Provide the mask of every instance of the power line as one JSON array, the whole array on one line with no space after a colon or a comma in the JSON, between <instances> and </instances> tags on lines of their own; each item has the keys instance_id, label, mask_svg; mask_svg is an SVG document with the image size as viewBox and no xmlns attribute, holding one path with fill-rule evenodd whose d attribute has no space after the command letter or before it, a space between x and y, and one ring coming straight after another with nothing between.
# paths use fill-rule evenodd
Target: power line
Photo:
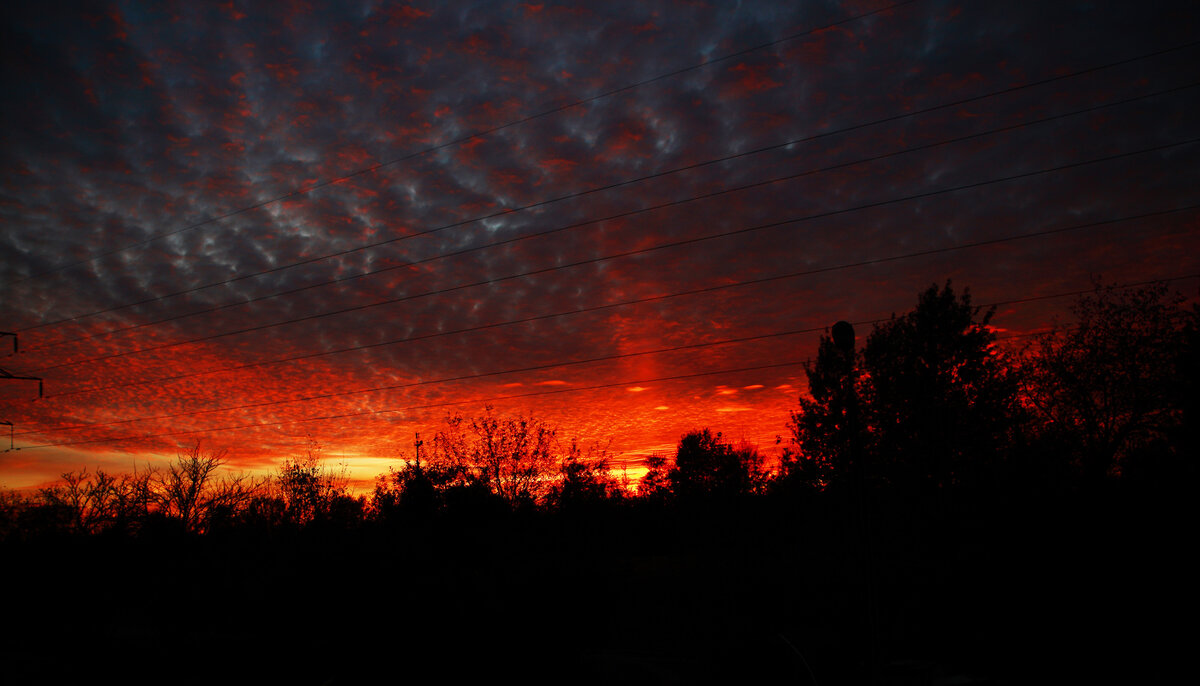
<instances>
[{"instance_id":1,"label":"power line","mask_svg":"<svg viewBox=\"0 0 1200 686\"><path fill-rule=\"evenodd\" d=\"M398 390L415 387L551 369L651 355L729 345L824 331L828 329L828 325L824 325L784 331L674 346L635 352L614 354L585 359L551 363L512 369L500 370L421 381L326 393L309 396L166 414L137 417L106 422L37 429L20 432L14 435L46 434L52 432L112 426L143 421L149 421L258 408L376 392ZM1093 292L1093 289L1083 289L983 303L976 307L983 308L1026 303L1077 296ZM1117 285L1117 289L1128 289L1156 283L1163 283L1200 277L1198 273L1186 275ZM852 322L855 326L872 325L889 321L891 316ZM1047 332L1039 332L996 337L1000 340L1043 334ZM641 382L628 381L618 385Z\"/></svg>"},{"instance_id":2,"label":"power line","mask_svg":"<svg viewBox=\"0 0 1200 686\"><path fill-rule=\"evenodd\" d=\"M477 403L610 388L627 385L679 380L724 374L773 369L801 365L805 361L791 361L780 363L726 369L616 382L564 389L556 389L478 399L442 402L396 408L374 410L272 422L246 424L231 426L160 433L85 440L19 447L15 450L23 450L107 442L117 442L235 430L358 417L372 415Z\"/></svg>"},{"instance_id":3,"label":"power line","mask_svg":"<svg viewBox=\"0 0 1200 686\"><path fill-rule=\"evenodd\" d=\"M717 233L623 252L524 272L385 300L272 323L115 353L38 368L32 371L40 372L123 357L146 352L160 350L293 324L451 292L591 264L737 235L919 199L1101 163L1143 154L1171 149L1200 142L1200 137L1091 159L1028 172L880 201Z\"/></svg>"},{"instance_id":4,"label":"power line","mask_svg":"<svg viewBox=\"0 0 1200 686\"><path fill-rule=\"evenodd\" d=\"M509 238L366 272L325 281L156 320L62 340L40 346L43 350L81 341L148 327L294 294L326 286L451 258L617 219L621 219L724 195L828 172L997 134L1080 115L1194 88L1200 84L1196 82L1055 115L932 143L916 146L852 161L709 192L695 196L630 210L603 217L590 219L542 231Z\"/></svg>"},{"instance_id":5,"label":"power line","mask_svg":"<svg viewBox=\"0 0 1200 686\"><path fill-rule=\"evenodd\" d=\"M547 390L477 399L433 403L396 408L356 412L271 422L255 423L150 434L92 439L28 446L24 446L15 450L69 446L105 442L115 442L216 432L340 419L467 404L532 397L610 388L636 384L687 379L731 373L781 368L807 364L808 360L770 364L634 380L628 380L575 388ZM1090 289L1001 301L979 306L984 307L1021 303L1092 292ZM1158 280L1123 285L1118 288L1126 288L1164 281ZM1200 273L1183 277L1175 277L1166 281L1200 277ZM856 322L856 324L867 324L886 320L879 319ZM1012 335L1004 338L1016 338L1022 335Z\"/></svg>"},{"instance_id":6,"label":"power line","mask_svg":"<svg viewBox=\"0 0 1200 686\"><path fill-rule=\"evenodd\" d=\"M62 431L181 417L257 408L299 402L303 402L375 392L396 390L431 385L552 369L659 354L727 345L815 332L825 330L826 326L754 335L701 343L686 344L637 352L621 353L564 362L557 362L519 368L486 372L345 391L324 393L305 397L261 402L160 415L138 417L101 423L93 423L24 431L15 435L41 434L56 431Z\"/></svg>"},{"instance_id":7,"label":"power line","mask_svg":"<svg viewBox=\"0 0 1200 686\"><path fill-rule=\"evenodd\" d=\"M174 230L153 235L140 241L99 253L93 256L11 281L9 286L57 273L172 236L189 231L305 194L448 148L452 147L539 119L686 73L719 64L735 58L887 12L913 3L918 0L902 0L891 5L845 18L820 27L810 29L692 65L534 113L497 126L428 147L330 179L296 189L276 197L215 216Z\"/></svg>"},{"instance_id":8,"label":"power line","mask_svg":"<svg viewBox=\"0 0 1200 686\"><path fill-rule=\"evenodd\" d=\"M348 347L201 371L196 371L159 378L63 392L48 396L47 399L175 381L187 378L297 361L338 354L443 337L556 318L705 293L751 285L756 285L788 279L927 256L1080 230L1167 215L1200 208L1200 203L1188 206L1130 216L1053 228L1027 233L859 261L749 280L721 284L702 288L616 302L607 304L437 332L416 336Z\"/></svg>"},{"instance_id":9,"label":"power line","mask_svg":"<svg viewBox=\"0 0 1200 686\"><path fill-rule=\"evenodd\" d=\"M1129 64L1200 45L1200 41L1186 44L1039 80L918 110L898 114L829 131L683 166L665 170L583 190L415 232L242 275L128 303L38 324L20 330L27 331L74 321L131 307L157 302L219 286L225 286L245 280L378 247L556 203L725 162L922 115L1068 79ZM249 303L411 266L416 262L394 266L308 285L303 287L198 311L159 321L167 321ZM151 323L121 328L45 344L45 348L155 324ZM1116 102L1109 105L1124 104Z\"/></svg>"}]
</instances>

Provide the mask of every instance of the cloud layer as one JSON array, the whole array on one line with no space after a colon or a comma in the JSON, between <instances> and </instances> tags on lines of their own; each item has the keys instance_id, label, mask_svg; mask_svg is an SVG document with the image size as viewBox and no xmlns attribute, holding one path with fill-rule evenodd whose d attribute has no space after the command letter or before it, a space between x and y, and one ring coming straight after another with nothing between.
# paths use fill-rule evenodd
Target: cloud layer
<instances>
[{"instance_id":1,"label":"cloud layer","mask_svg":"<svg viewBox=\"0 0 1200 686\"><path fill-rule=\"evenodd\" d=\"M230 447L242 466L259 467L297 450L311 434L369 477L448 411L534 412L585 440L608 440L633 461L702 425L770 447L805 384L800 366L762 368L805 359L816 349L817 330L839 319L868 321L909 309L922 288L951 278L983 304L1084 289L1095 275L1117 283L1200 273L1196 210L1160 213L1197 204L1195 60L1197 27L1194 2L1153 2L1117 9L1080 2L997 4L920 0L861 18L887 2L414 3L278 3L269 8L231 3L91 3L17 8L3 23L4 123L0 189L2 330L19 332L23 353L0 363L6 370L45 378L48 398L30 403L30 387L7 381L0 399L19 446L89 442L0 454L0 484L28 485L69 467L166 455L197 437ZM1059 299L1002 306L994 322L1012 334L1045 327L1070 301ZM1090 223L1071 231L865 265L859 263Z\"/></svg>"}]
</instances>

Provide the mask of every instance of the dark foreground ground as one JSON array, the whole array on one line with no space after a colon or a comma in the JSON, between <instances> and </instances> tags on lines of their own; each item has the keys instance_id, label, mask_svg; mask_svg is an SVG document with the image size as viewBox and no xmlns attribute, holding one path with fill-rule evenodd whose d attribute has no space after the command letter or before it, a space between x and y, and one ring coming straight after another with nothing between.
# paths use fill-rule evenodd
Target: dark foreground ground
<instances>
[{"instance_id":1,"label":"dark foreground ground","mask_svg":"<svg viewBox=\"0 0 1200 686\"><path fill-rule=\"evenodd\" d=\"M480 680L528 683L999 684L1169 681L1193 651L1195 612L1194 507L1180 495L1112 490L1099 494L1046 494L1036 497L960 496L937 505L871 501L865 538L857 505L832 498L753 501L728 508L661 509L617 507L567 516L535 514L473 519L442 518L420 525L294 532L235 530L200 538L167 533L12 541L0 546L4 602L0 657L5 683L274 683L319 684L455 683Z\"/></svg>"}]
</instances>

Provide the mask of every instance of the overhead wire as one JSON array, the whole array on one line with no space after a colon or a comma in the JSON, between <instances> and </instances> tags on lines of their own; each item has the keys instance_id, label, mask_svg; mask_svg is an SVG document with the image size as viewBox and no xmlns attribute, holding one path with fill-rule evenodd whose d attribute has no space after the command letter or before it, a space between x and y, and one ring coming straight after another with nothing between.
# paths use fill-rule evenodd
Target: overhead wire
<instances>
[{"instance_id":1,"label":"overhead wire","mask_svg":"<svg viewBox=\"0 0 1200 686\"><path fill-rule=\"evenodd\" d=\"M104 442L119 442L223 431L349 418L388 413L396 413L419 409L429 409L481 402L487 402L610 388L627 385L679 380L733 373L756 371L802 365L804 360L786 362L648 378L561 389L555 389L477 399L441 402L395 408L372 410L274 422L244 424L232 426L119 437L112 437L21 447L14 450L23 450Z\"/></svg>"},{"instance_id":2,"label":"overhead wire","mask_svg":"<svg viewBox=\"0 0 1200 686\"><path fill-rule=\"evenodd\" d=\"M735 344L821 331L828 327L815 327L704 342L679 345L642 351L620 353L563 362L556 362L511 369L493 371L351 390L331 392L297 398L263 401L239 405L125 419L101 423L91 423L22 432L16 435L80 429L144 421L156 420L255 408L383 391L398 390L423 386L512 374L524 373L660 354Z\"/></svg>"},{"instance_id":3,"label":"overhead wire","mask_svg":"<svg viewBox=\"0 0 1200 686\"><path fill-rule=\"evenodd\" d=\"M90 439L20 447L14 450L76 445L96 442L138 440L254 428L339 419L496 401L611 388L636 384L658 382L804 365L807 360L787 362L651 378L625 380L601 384L452 401L446 401L323 416L158 433L132 435L127 437ZM497 376L641 356L709 347L825 331L830 327L826 324L793 330L651 350L541 365L517 369L488 372L449 378L323 394L302 398L276 400L235 406L119 420L68 427L24 431L15 435L44 435L48 432L113 426L141 421L149 421L310 401L342 396ZM978 309L1064 298L1092 293L1095 289L1079 289L996 301L975 305ZM1199 278L1198 273L1115 285L1115 289L1128 289L1152 284ZM882 323L895 318L891 316L850 322L856 326ZM1053 331L995 336L1000 340L1047 334Z\"/></svg>"},{"instance_id":4,"label":"overhead wire","mask_svg":"<svg viewBox=\"0 0 1200 686\"><path fill-rule=\"evenodd\" d=\"M813 28L658 75L561 105L548 108L503 124L437 144L353 171L344 175L298 188L278 196L169 231L159 233L133 243L8 282L12 285L54 274L169 237L219 222L243 214L392 166L477 139L542 118L588 104L653 83L725 62L754 52L826 31L912 4L919 0L901 0L892 4L848 17L822 26Z\"/></svg>"},{"instance_id":5,"label":"overhead wire","mask_svg":"<svg viewBox=\"0 0 1200 686\"><path fill-rule=\"evenodd\" d=\"M524 234L361 273L310 284L299 287L154 320L43 344L37 349L44 350L63 345L149 327L295 294L330 285L343 283L400 269L405 269L478 252L596 224L622 219L725 195L744 191L913 153L1090 113L1147 99L1171 94L1200 86L1200 81L1186 84L1037 119L1028 120L1008 126L908 148L815 169L707 192L697 195L590 219L528 234Z\"/></svg>"},{"instance_id":6,"label":"overhead wire","mask_svg":"<svg viewBox=\"0 0 1200 686\"><path fill-rule=\"evenodd\" d=\"M291 398L159 415L144 416L100 423L90 423L49 428L32 429L14 435L46 434L50 432L102 427L144 421L167 419L257 408L375 392L395 390L467 380L567 367L623 359L757 341L823 331L828 329L828 325L805 328L695 343L560 362L549 363L513 369L499 370L421 381L326 393L298 398ZM986 308L1063 298L1092 293L1093 289L1083 289L984 303L975 307ZM1126 289L1158 283L1167 283L1188 279L1200 278L1200 273L1115 285L1116 289ZM855 321L853 325L873 325L888 321L891 316L872 319ZM1045 333L1045 332L996 336L1001 340Z\"/></svg>"},{"instance_id":7,"label":"overhead wire","mask_svg":"<svg viewBox=\"0 0 1200 686\"><path fill-rule=\"evenodd\" d=\"M1174 142L1001 177L828 211L655 245L593 258L555 265L495 278L475 281L438 289L320 313L167 343L159 344L36 368L31 373L47 371L125 357L146 352L162 350L314 320L471 288L503 282L692 244L784 226L950 193L1121 159L1133 156L1172 149L1200 142L1200 137ZM989 134L972 134L972 138Z\"/></svg>"},{"instance_id":8,"label":"overhead wire","mask_svg":"<svg viewBox=\"0 0 1200 686\"><path fill-rule=\"evenodd\" d=\"M446 330L415 336L347 347L206 370L194 371L168 376L83 389L79 389L47 395L46 399L171 382L183 379L322 357L474 332L580 314L701 294L860 267L880 264L1039 237L1151 218L1200 209L1200 202L1188 206L1054 228L937 248L929 249L758 278L724 283L712 286L645 297L485 324Z\"/></svg>"},{"instance_id":9,"label":"overhead wire","mask_svg":"<svg viewBox=\"0 0 1200 686\"><path fill-rule=\"evenodd\" d=\"M1051 233L1058 233L1064 231L1074 230L1083 226L1096 226L1134 219L1162 215L1186 210L1195 209L1197 205L1190 205L1183 207L1170 209L1129 217L1112 220L1107 220L1100 222L1093 222L1086 225L1081 225L1025 234L964 245L954 246L907 254L902 256L894 256L886 258L881 258L847 265L843 265L806 272L804 273L817 273L834 269L847 268L851 266L855 266L871 264L899 259L905 259L926 254L932 254L982 245L992 244L1009 240L1018 240L1032 237L1038 235L1047 235ZM442 383L486 376L492 376L510 373L518 373L559 366L573 365L631 356L654 354L698 347L704 347L708 345L718 345L727 344L749 340L795 334L799 333L815 331L821 329L809 329L811 330L784 332L736 339L700 344L691 344L674 348L625 354L592 359L559 363L552 365L541 365L534 367L524 368L517 370L508 370L484 373L478 377L473 375L444 379L419 382L410 385L423 385L433 383ZM1089 164L1111 160L1152 151L1165 149L1182 145L1187 145L1196 142L1196 138L1164 146L1131 152L1121 154L1105 158L1067 165L1049 170L1041 170L1021 175L988 181L981 184L972 184L968 186L946 189L916 196L891 200L860 207L837 211L831 214L838 214L846 211L850 211L892 203L945 192L950 192L985 184L992 183L997 183L1027 176L1031 174L1037 174L1046 173L1050 171L1057 171L1078 166L1082 164ZM716 374L727 373L788 366L799 364L795 362L788 362L773 365L769 365L728 370L721 370L671 377L666 377L654 379L634 380L624 381L615 383L589 387L564 389L557 389L549 391L542 391L531 393L526 393L508 396L498 396L490 399L496 400L543 395L554 393L570 392L596 389L630 384L643 383L681 378L690 378L696 376L706 376ZM268 403L234 407L195 411L177 414L124 420L107 424L100 424L86 425L91 427L100 426L106 426L135 421L147 421L153 419L157 419L208 413L224 411L230 411L238 409L248 409L268 405L293 402L299 402L308 400L321 399L332 396L366 392L377 390L389 390L405 386L396 386L392 387L384 387L377 389L360 389L343 393L325 394L308 398L273 401ZM803 221L815 217L807 217L799 219L794 219L786 221L758 227L751 227L747 229L741 229L730 234L720 234L698 238L676 243L667 244L663 246L656 246L650 250L653 250L696 242L704 240L708 240L751 230L792 223L798 221ZM241 428L248 428L252 426L274 426L289 422L271 422L265 424L251 425L213 429L207 429L159 434L131 436L129 440L135 440L146 438L181 435L204 432L208 432ZM354 416L358 416L362 414L372 414L388 412L400 412L409 409L420 409L426 407L432 407L454 405L475 402L480 402L476 400L469 400L465 401L457 401L450 403L443 403L434 405L416 406L409 408L400 408L388 410L380 410L363 413L356 413L348 415L339 415L328 417L332 419ZM1047 119L1028 123L1026 124L1039 123L1053 119L1060 118L1064 116L1071 116L1103 107L1111 106L1115 104L1121 104L1146 97L1150 97L1180 89L1193 87L1197 84L1190 84L1168 91L1164 91L1116 103L1109 103L1104 105L1100 105L1083 111L1060 115ZM449 290L457 290L461 288L487 284L514 278L518 278L538 273L544 273L542 269L538 271L505 277L498 280L492 280L459 286ZM324 351L313 355L315 356L333 354L337 352L344 352L354 349L364 349L368 347L376 347L382 345L389 345L398 342L406 342L410 340L420 340L418 339L404 339L399 341L372 344L368 346L358 346L351 348L335 351ZM976 137L983 135L989 135L1005 130L999 128L998 130L977 134L960 139L954 139L933 144L929 147L940 145ZM73 445L81 443L89 443L121 439L98 439L72 443L60 443L43 446L31 446L25 448L27 449L41 447L51 447L59 445ZM295 359L303 359L310 356L305 356L302 358L290 358L283 360L274 360L245 365L233 368L231 369L240 369L249 366L257 366L276 363L283 361L291 361ZM561 316L565 314L574 314L579 311L566 312L552 315L545 315L533 318L528 318L518 321L531 321L544 318L551 316ZM491 324L480 327L472 327L466 330L476 330L510 324L515 322L504 322L496 324ZM614 259L644 252L639 250L634 252L620 254L599 259ZM109 357L93 358L94 359L74 362L58 366L70 366L87 362L95 361L101 359L110 359ZM353 308L348 310L326 313L317 316L329 316L347 311L354 311L362 308ZM758 151L750 151L720 160L723 161L751 154ZM587 261L555 268L567 268L597 261L595 260L589 260ZM304 318L299 320L293 320L270 325L271 326L277 326L295 322L296 321L303 321L310 318ZM247 332L243 331L228 332L214 337L228 336ZM89 316L96 313L88 314L53 323L60 323L63 321L71 321ZM163 347L172 347L198 341L192 340L168 345ZM489 216L499 216L510 213L519 209L511 209ZM148 350L161 349L160 347L132 351L126 354L133 354L139 352L144 352ZM227 371L227 369L220 370L210 370L203 372L196 372L199 374L216 373L220 371ZM317 421L326 418L307 418L294 421ZM555 202L566 197L578 197L573 195L545 201L541 203ZM782 144L778 146L772 146L763 150L776 148L794 144L794 141L786 144ZM650 178L654 178L659 175L664 175L668 173L675 173L671 171L646 177L641 177L641 179ZM856 126L868 126L888 120L876 120L878 121ZM172 321L176 319L202 313L190 313L181 317L161 321ZM276 297L280 295L285 295L294 291L289 291L281 294L274 294L264 297ZM822 137L828 135L832 135L837 132L826 132L815 137ZM617 306L621 304L609 304L600 307L600 309ZM370 274L360 274L346 278L360 278ZM636 182L635 180L623 181L619 185L623 185ZM579 193L582 194L597 192L599 190L587 190ZM609 220L606 217L605 219L593 220L587 223L592 223ZM49 325L52 323L44 323L31 328L38 328ZM368 305L368 307L372 307L389 303L385 302ZM912 149L897 152L897 154L916 151ZM413 266L413 264L399 265L397 268L409 267ZM1061 295L1054 296L1045 296L1032 299L1044 299L1044 297L1064 297ZM248 303L242 302L229 304L229 306L234 306ZM670 294L665 297L676 297L684 294ZM1006 301L996 304L1008 304L1012 302L1021 302L1019 301ZM938 109L950 106L949 104L936 107L931 109ZM703 289L695 292L710 292L711 289ZM112 309L118 309L131 306L131 305L123 305ZM152 300L157 300L164 299L171 296L163 296ZM467 223L471 221L478 221L479 218L471 220L467 220L461 223ZM1078 291L1071 294L1079 294L1090 291ZM80 392L90 392L97 389L88 389ZM714 160L700 164L710 164L715 163ZM412 236L405 236L392 240L399 240ZM986 97L990 97L995 94L990 94L986 96L979 96L979 98ZM332 282L328 282L320 285L328 285L328 283L335 283L342 280ZM42 370L59 368L60 367L42 368ZM1195 275L1187 277L1176 277L1179 278L1194 278ZM1032 335L1030 334L1020 334L1010 337L1017 337L1021 335ZM522 240L531 236L514 239L516 240ZM909 115L897 115L897 118L901 117L910 116ZM108 333L115 333L115 331L95 335L105 335ZM207 337L199 340L208 340L213 337ZM194 290L210 287L210 286L199 287ZM305 290L316 286L309 286L301 290ZM423 297L428 294L423 294L415 297ZM250 278L250 276L246 276L237 279ZM440 291L432 294L436 294L448 291ZM442 227L434 230L440 230L447 227ZM1161 51L1166 53L1172 49ZM1088 71L1093 71L1101 67L1098 67ZM1013 88L1022 88L1028 86L1021 86ZM775 179L767 182L768 183L775 182ZM533 236L545 235L543 234L534 234ZM449 335L447 334L439 333L436 335ZM58 430L66 430L65 426ZM814 172L805 172L805 174L816 173ZM875 161L873 158L865 161ZM770 280L781 277L771 277ZM131 328L140 328L145 324L140 326ZM730 287L723 284L721 287ZM122 384L115 387L124 387ZM469 137L461 140L469 140ZM460 333L463 331L458 331L453 333ZM37 432L25 432L26 434ZM56 430L54 429L49 429L45 431ZM901 5L909 3L898 3ZM690 166L687 168L694 168L694 166ZM86 338L90 338L94 336L87 336ZM186 376L193 376L194 374L190 374ZM495 247L493 246L482 246L485 247ZM647 300L640 300L641 303ZM84 427L73 427L76 428L86 428ZM657 295L655 299L660 299ZM70 395L69 394L58 394L61 395ZM745 285L743 284L733 284L736 285ZM845 132L844 129L839 132ZM639 212L648 210L639 210ZM1057 76L1054 80L1058 80ZM115 355L118 357L123 355ZM861 163L861 161L855 163Z\"/></svg>"},{"instance_id":10,"label":"overhead wire","mask_svg":"<svg viewBox=\"0 0 1200 686\"><path fill-rule=\"evenodd\" d=\"M161 301L290 269L447 230L593 194L784 148L972 103L1157 57L1200 45L1200 40L1147 53L986 93L802 137L778 143L590 188L414 232L241 275L127 303L42 323L18 330L24 332ZM155 321L42 344L43 349L55 346L215 311L395 270L410 267L411 262L306 285L302 287L269 294Z\"/></svg>"}]
</instances>

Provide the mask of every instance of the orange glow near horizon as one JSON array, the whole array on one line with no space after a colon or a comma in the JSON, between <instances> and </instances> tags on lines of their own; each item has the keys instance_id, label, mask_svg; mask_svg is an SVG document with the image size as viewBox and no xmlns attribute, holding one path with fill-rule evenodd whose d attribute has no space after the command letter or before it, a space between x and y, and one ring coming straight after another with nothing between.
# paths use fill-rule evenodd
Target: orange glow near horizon
<instances>
[{"instance_id":1,"label":"orange glow near horizon","mask_svg":"<svg viewBox=\"0 0 1200 686\"><path fill-rule=\"evenodd\" d=\"M722 433L726 441L755 445L771 461L790 438L786 424L806 383L801 365L780 368L583 390L573 389L603 384L614 372L603 368L570 375L553 369L553 378L506 382L503 376L463 382L412 387L397 392L375 391L237 410L125 423L96 429L61 422L62 429L39 434L20 427L17 446L33 442L62 443L114 436L116 440L43 448L28 448L9 453L1 486L21 490L48 485L63 472L100 469L118 473L165 463L199 439L206 450L227 450L226 471L263 475L271 474L285 459L303 455L311 440L320 445L327 468L345 467L354 491L369 494L376 478L412 459L414 434L420 433L427 442L444 427L447 414L480 415L490 403L498 414L533 416L556 428L563 445L576 438L583 445L608 447L613 473L636 481L645 473L644 459L654 453L672 454L679 438L689 430L707 427ZM156 416L194 412L198 400L208 407L251 405L299 397L320 378L338 377L337 369L327 364L309 366L303 376L281 370L273 375L263 368L203 376L178 382L125 390L122 398ZM115 399L106 393L51 398L27 405L49 418L68 398L81 413L86 409L119 423L123 416L103 405ZM193 363L174 372L233 366L237 361L222 358L218 349L204 348L187 356ZM750 366L753 359L734 357L714 362L716 368ZM678 370L667 366L638 365L638 369L665 377ZM170 365L161 365L145 373L170 374ZM394 413L385 410L414 405L433 405ZM183 435L137 438L144 435L177 432ZM100 395L100 404L85 403L93 395ZM533 395L503 400L497 398L528 393ZM805 338L815 350L816 334ZM338 414L337 419L304 420ZM245 424L263 424L246 428L226 428ZM386 381L405 379L388 373Z\"/></svg>"}]
</instances>

